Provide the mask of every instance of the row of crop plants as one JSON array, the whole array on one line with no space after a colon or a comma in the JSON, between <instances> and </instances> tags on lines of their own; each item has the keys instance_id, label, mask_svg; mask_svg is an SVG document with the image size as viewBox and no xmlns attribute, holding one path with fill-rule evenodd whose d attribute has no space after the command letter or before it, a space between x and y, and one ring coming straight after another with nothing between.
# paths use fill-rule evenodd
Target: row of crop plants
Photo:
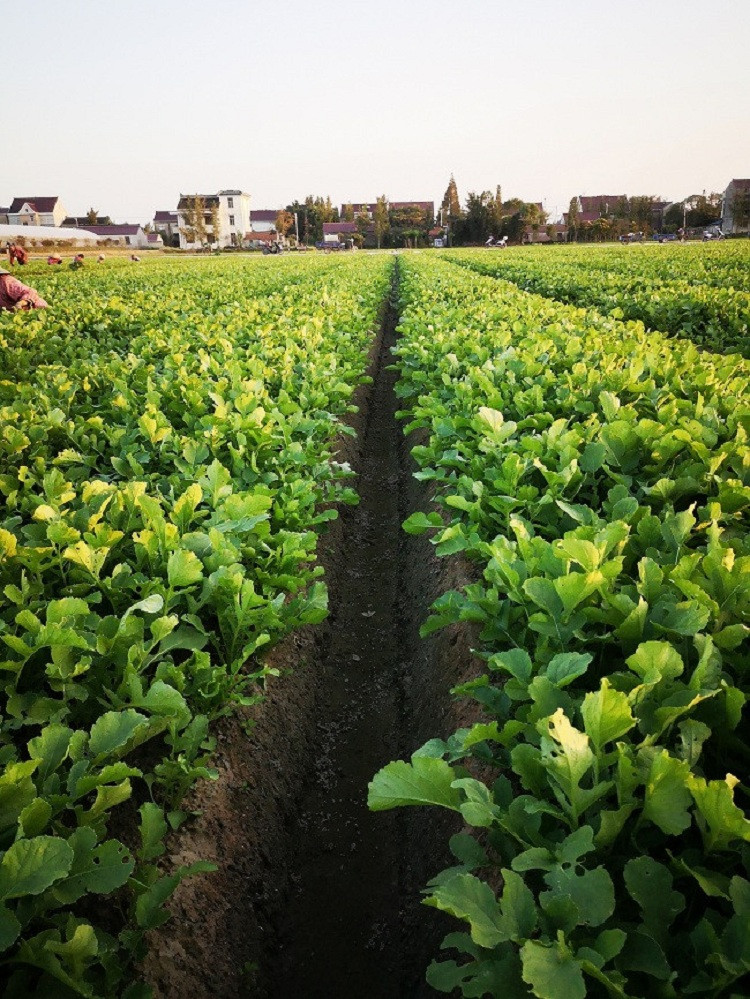
<instances>
[{"instance_id":1,"label":"row of crop plants","mask_svg":"<svg viewBox=\"0 0 750 999\"><path fill-rule=\"evenodd\" d=\"M442 260L402 258L400 339L396 350L407 429L422 428L423 443L413 449L423 479L433 483L438 511L414 514L404 525L409 532L432 531L438 554L462 553L475 567L477 582L437 600L423 633L456 621L474 622L481 630L482 674L454 692L480 702L486 721L424 745L410 760L390 763L370 783L371 808L434 804L461 814L466 830L450 840L456 866L435 875L424 901L464 924L443 942L453 958L432 962L427 979L438 990L462 995L554 999L747 995L750 970L750 827L746 776L749 759L745 706L750 676L750 474L748 362L699 351L694 345L539 297Z\"/></svg>"},{"instance_id":2,"label":"row of crop plants","mask_svg":"<svg viewBox=\"0 0 750 999\"><path fill-rule=\"evenodd\" d=\"M367 358L390 276L384 257L318 262L269 270L262 261L205 261L186 269L171 262L126 275L112 270L56 276L54 307L46 312L6 316L0 323L0 594L0 963L6 996L147 996L146 987L132 981L146 932L168 918L164 905L181 878L207 865L159 873L165 833L185 820L179 802L197 777L212 777L210 722L233 707L257 701L269 671L262 654L294 627L324 618L328 599L314 558L318 528L336 515L330 503L355 501L347 467L334 462L331 450L355 388L365 377Z\"/></svg>"},{"instance_id":3,"label":"row of crop plants","mask_svg":"<svg viewBox=\"0 0 750 999\"><path fill-rule=\"evenodd\" d=\"M750 247L744 241L710 248L674 246L629 247L630 260L622 261L622 252L608 248L564 248L540 251L455 251L452 258L483 273L512 281L525 290L581 307L594 307L616 318L641 321L650 328L686 337L713 351L750 353ZM702 248L704 254L709 253L713 266L709 270L700 255Z\"/></svg>"}]
</instances>

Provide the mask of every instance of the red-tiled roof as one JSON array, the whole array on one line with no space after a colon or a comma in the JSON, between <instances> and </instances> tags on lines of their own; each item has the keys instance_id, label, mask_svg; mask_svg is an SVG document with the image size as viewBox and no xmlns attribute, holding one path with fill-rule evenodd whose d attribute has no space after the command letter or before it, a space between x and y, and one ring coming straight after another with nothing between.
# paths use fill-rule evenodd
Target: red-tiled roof
<instances>
[{"instance_id":1,"label":"red-tiled roof","mask_svg":"<svg viewBox=\"0 0 750 999\"><path fill-rule=\"evenodd\" d=\"M593 222L597 220L601 217L601 212L598 210L591 210L579 211L575 220L577 225L584 222Z\"/></svg>"},{"instance_id":2,"label":"red-tiled roof","mask_svg":"<svg viewBox=\"0 0 750 999\"><path fill-rule=\"evenodd\" d=\"M178 220L176 211L156 210L154 217L154 222L172 223L176 224Z\"/></svg>"},{"instance_id":3,"label":"red-tiled roof","mask_svg":"<svg viewBox=\"0 0 750 999\"><path fill-rule=\"evenodd\" d=\"M283 209L250 209L250 220L257 222L268 222L275 223L276 220L279 213Z\"/></svg>"},{"instance_id":4,"label":"red-tiled roof","mask_svg":"<svg viewBox=\"0 0 750 999\"><path fill-rule=\"evenodd\" d=\"M336 234L353 233L357 232L357 227L355 222L332 222L328 223L323 223L323 234Z\"/></svg>"},{"instance_id":5,"label":"red-tiled roof","mask_svg":"<svg viewBox=\"0 0 750 999\"><path fill-rule=\"evenodd\" d=\"M102 236L137 235L141 228L139 225L123 224L118 225L88 225L79 227Z\"/></svg>"},{"instance_id":6,"label":"red-tiled roof","mask_svg":"<svg viewBox=\"0 0 750 999\"><path fill-rule=\"evenodd\" d=\"M251 231L245 234L245 240L250 241L271 242L275 241L278 237L277 233L270 231Z\"/></svg>"},{"instance_id":7,"label":"red-tiled roof","mask_svg":"<svg viewBox=\"0 0 750 999\"><path fill-rule=\"evenodd\" d=\"M27 203L38 213L48 213L54 211L56 205L59 199L58 195L53 197L34 197L14 198L8 212L14 214L19 212L23 205Z\"/></svg>"}]
</instances>

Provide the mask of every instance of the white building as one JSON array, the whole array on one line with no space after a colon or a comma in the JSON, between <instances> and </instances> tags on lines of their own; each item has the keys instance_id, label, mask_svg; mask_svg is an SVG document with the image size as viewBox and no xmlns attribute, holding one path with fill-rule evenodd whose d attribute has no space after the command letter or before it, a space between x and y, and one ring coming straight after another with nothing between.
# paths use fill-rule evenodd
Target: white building
<instances>
[{"instance_id":1,"label":"white building","mask_svg":"<svg viewBox=\"0 0 750 999\"><path fill-rule=\"evenodd\" d=\"M197 249L208 243L222 247L241 245L244 234L250 230L250 195L238 190L222 190L218 194L206 195L180 195L177 210L180 249ZM203 225L206 231L205 239L199 238L190 224L190 215L194 212L196 197L203 201ZM218 233L213 233L213 223L215 213L218 224ZM191 235L197 238L188 239Z\"/></svg>"},{"instance_id":2,"label":"white building","mask_svg":"<svg viewBox=\"0 0 750 999\"><path fill-rule=\"evenodd\" d=\"M121 224L117 225L89 225L82 228L104 239L115 241L123 245L139 248L145 248L149 245L147 235L140 225L130 224Z\"/></svg>"},{"instance_id":3,"label":"white building","mask_svg":"<svg viewBox=\"0 0 750 999\"><path fill-rule=\"evenodd\" d=\"M179 245L179 235L178 228L179 224L177 212L165 210L156 210L152 224L153 230L161 236L165 245L172 246Z\"/></svg>"},{"instance_id":4,"label":"white building","mask_svg":"<svg viewBox=\"0 0 750 999\"><path fill-rule=\"evenodd\" d=\"M37 226L60 226L67 215L59 197L38 197L14 198L8 210L8 224L14 225Z\"/></svg>"}]
</instances>

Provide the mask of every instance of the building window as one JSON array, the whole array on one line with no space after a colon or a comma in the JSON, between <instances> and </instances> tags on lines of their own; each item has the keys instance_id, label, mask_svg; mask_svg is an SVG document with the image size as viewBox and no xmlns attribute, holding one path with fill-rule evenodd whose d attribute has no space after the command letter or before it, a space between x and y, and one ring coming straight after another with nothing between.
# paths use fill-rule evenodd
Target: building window
<instances>
[{"instance_id":1,"label":"building window","mask_svg":"<svg viewBox=\"0 0 750 999\"><path fill-rule=\"evenodd\" d=\"M230 197L228 199L228 207L229 209L233 209L233 199L234 198Z\"/></svg>"},{"instance_id":2,"label":"building window","mask_svg":"<svg viewBox=\"0 0 750 999\"><path fill-rule=\"evenodd\" d=\"M229 222L230 226L234 226L235 224L235 216L230 214L229 218Z\"/></svg>"}]
</instances>

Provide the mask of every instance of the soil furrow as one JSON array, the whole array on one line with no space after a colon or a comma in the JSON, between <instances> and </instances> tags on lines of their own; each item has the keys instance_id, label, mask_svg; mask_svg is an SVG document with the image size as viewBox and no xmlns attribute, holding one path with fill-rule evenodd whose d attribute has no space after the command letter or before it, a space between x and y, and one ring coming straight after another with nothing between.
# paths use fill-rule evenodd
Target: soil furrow
<instances>
[{"instance_id":1,"label":"soil furrow","mask_svg":"<svg viewBox=\"0 0 750 999\"><path fill-rule=\"evenodd\" d=\"M397 320L395 283L371 362L372 385L357 390L356 441L343 438L341 460L349 460L357 472L358 507L346 508L321 541L320 556L330 593L328 622L293 635L273 656L283 675L270 683L268 697L251 715L255 724L249 739L240 719L231 719L219 729L218 781L200 786L188 804L202 813L170 850L176 862L187 864L198 857L217 861L218 873L182 882L171 905L175 919L154 937L145 969L158 997L209 996L222 999L412 999L436 995L424 982L425 969L451 925L446 916L420 905L419 892L429 878L451 862L445 846L458 825L454 815L435 808L372 814L366 809L367 784L377 770L392 759L407 757L428 738L445 736L473 720L474 711L450 698L450 687L478 673L467 627L454 626L421 641L418 630L436 596L469 580L459 559L436 559L428 539L406 536L400 526L406 515L429 504L424 487L413 479L409 450L396 417L395 372L389 370Z\"/></svg>"}]
</instances>

